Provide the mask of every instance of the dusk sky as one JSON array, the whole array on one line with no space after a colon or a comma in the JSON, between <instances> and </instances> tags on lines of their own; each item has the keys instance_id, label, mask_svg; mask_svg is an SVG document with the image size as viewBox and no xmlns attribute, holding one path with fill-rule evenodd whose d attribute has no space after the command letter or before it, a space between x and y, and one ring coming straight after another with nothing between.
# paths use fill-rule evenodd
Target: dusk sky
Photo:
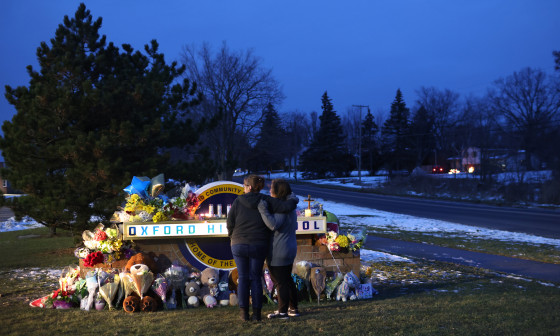
<instances>
[{"instance_id":1,"label":"dusk sky","mask_svg":"<svg viewBox=\"0 0 560 336\"><path fill-rule=\"evenodd\" d=\"M76 1L2 0L0 4L0 42L3 51L0 57L0 82L2 89L0 100L0 123L14 115L15 109L4 99L5 85L15 87L28 84L27 64L38 70L35 52L41 41L50 41L65 15L73 17L80 3L84 1L94 18L103 17L101 32L117 45L128 43L140 51L151 39L156 39L168 62L179 59L183 46L194 44L198 46L205 41L216 49L225 41L232 50L254 49L254 54L262 58L264 66L273 70L273 75L281 84L286 98L279 111L321 112L321 95L327 90L338 114L342 116L353 105L369 105L374 113L387 112L398 88L402 91L407 106L414 107L416 92L422 86L453 90L463 97L468 94L483 95L495 80L527 67L539 69L554 75L553 50L560 50L560 0L377 0L343 1L291 0L279 1L255 0L155 1L151 0L121 1L108 0Z\"/></svg>"}]
</instances>

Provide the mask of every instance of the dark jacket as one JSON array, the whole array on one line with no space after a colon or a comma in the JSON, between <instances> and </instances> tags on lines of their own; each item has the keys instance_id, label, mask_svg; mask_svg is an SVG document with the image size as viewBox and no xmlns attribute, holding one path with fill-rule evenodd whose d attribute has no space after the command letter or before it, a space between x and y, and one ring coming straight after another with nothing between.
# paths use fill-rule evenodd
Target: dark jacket
<instances>
[{"instance_id":1,"label":"dark jacket","mask_svg":"<svg viewBox=\"0 0 560 336\"><path fill-rule=\"evenodd\" d=\"M270 211L273 212L287 213L295 210L298 200L296 199L291 199L284 201L259 193L251 192L238 196L234 201L227 217L227 224L228 234L231 241L231 245L240 244L251 244L268 245L270 242L271 232L265 224L257 207L261 199L265 199L269 205Z\"/></svg>"},{"instance_id":2,"label":"dark jacket","mask_svg":"<svg viewBox=\"0 0 560 336\"><path fill-rule=\"evenodd\" d=\"M297 255L297 245L296 232L298 227L296 210L289 213L275 213L271 214L268 209L266 202L261 201L258 206L259 211L265 223L269 229L274 231L271 243L269 256L267 258L267 264L270 266L281 266L292 265Z\"/></svg>"}]
</instances>

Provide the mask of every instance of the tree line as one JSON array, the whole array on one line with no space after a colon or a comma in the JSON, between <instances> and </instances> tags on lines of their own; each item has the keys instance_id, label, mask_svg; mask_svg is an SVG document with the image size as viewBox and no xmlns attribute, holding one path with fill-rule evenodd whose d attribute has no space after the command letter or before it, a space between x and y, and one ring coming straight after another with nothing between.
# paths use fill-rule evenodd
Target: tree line
<instances>
[{"instance_id":1,"label":"tree line","mask_svg":"<svg viewBox=\"0 0 560 336\"><path fill-rule=\"evenodd\" d=\"M14 88L7 86L5 96L17 111L12 120L3 122L0 146L7 166L0 173L13 187L27 196L1 202L13 208L17 216L29 215L55 232L56 228L90 228L93 217L106 222L124 196L123 189L134 176L154 176L160 173L171 179L200 183L231 178L236 167L258 172L283 170L309 178L344 176L359 167L374 173L383 167L391 172L408 171L425 164L439 162L469 146L487 149L500 147L513 150L524 149L527 156L526 169L533 169L531 157L536 155L545 166L560 172L560 155L555 145L560 139L559 129L560 87L558 79L539 70L528 68L496 81L485 97L463 97L449 90L422 87L412 108L408 107L399 88L385 118L352 106L343 117L335 110L327 91L319 98L321 112L298 111L278 112L284 97L279 83L252 50L232 51L224 41L215 51L209 44L184 46L180 62L167 63L155 39L140 51L127 44L118 47L99 34L102 18L95 19L83 3L72 17L65 16L49 43L42 42L36 53L40 69L27 68L30 80L28 85ZM554 52L556 68L560 68L560 53Z\"/></svg>"}]
</instances>

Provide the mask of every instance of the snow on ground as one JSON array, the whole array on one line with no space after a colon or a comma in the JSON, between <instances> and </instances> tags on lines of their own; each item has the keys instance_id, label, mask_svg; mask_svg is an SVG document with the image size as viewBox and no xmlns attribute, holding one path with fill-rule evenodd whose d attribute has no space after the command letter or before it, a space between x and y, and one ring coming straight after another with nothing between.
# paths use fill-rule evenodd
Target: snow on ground
<instances>
[{"instance_id":1,"label":"snow on ground","mask_svg":"<svg viewBox=\"0 0 560 336\"><path fill-rule=\"evenodd\" d=\"M26 217L19 221L16 221L15 217L12 217L7 220L3 222L0 222L0 232L2 232L22 230L41 227L42 225L38 223L30 217Z\"/></svg>"},{"instance_id":2,"label":"snow on ground","mask_svg":"<svg viewBox=\"0 0 560 336\"><path fill-rule=\"evenodd\" d=\"M396 230L427 233L434 235L444 234L448 236L467 238L489 239L534 244L546 244L553 245L560 248L560 239L552 239L528 234L490 229L453 223L449 222L386 212L368 208L353 206L347 204L330 202L316 198L316 202L323 204L323 208L337 215L341 222L350 223L356 228L380 228L386 230Z\"/></svg>"},{"instance_id":3,"label":"snow on ground","mask_svg":"<svg viewBox=\"0 0 560 336\"><path fill-rule=\"evenodd\" d=\"M343 224L343 229L352 223L351 229L368 228L372 229L377 228L385 230L396 230L427 233L433 235L444 235L467 239L473 238L535 244L548 244L560 248L560 239L554 239L519 233L489 229L424 218L386 212L368 208L353 206L342 203L337 203L316 199L317 203L323 204L323 208L337 215ZM28 217L18 222L13 217L4 222L0 222L0 232L30 229L42 226ZM363 261L387 260L408 261L408 259L380 252L363 249L361 253ZM351 185L350 178L345 179L317 180L306 182ZM382 183L386 177L375 177L363 176L362 181L366 183ZM273 173L268 179L280 177L290 179L287 173ZM306 198L299 195L300 199ZM358 176L355 172L352 176Z\"/></svg>"}]
</instances>

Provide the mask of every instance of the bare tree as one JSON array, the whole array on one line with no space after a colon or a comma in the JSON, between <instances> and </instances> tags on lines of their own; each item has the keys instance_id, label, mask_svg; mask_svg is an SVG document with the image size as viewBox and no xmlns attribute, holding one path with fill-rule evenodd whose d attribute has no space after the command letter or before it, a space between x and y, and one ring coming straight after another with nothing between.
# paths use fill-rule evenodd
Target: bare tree
<instances>
[{"instance_id":1,"label":"bare tree","mask_svg":"<svg viewBox=\"0 0 560 336\"><path fill-rule=\"evenodd\" d=\"M433 122L433 133L435 140L435 146L438 151L450 151L452 149L449 143L449 132L455 124L458 110L459 108L459 94L456 93L447 89L442 90L432 87L422 87L417 93L418 96L417 105L424 107L431 118Z\"/></svg>"},{"instance_id":2,"label":"bare tree","mask_svg":"<svg viewBox=\"0 0 560 336\"><path fill-rule=\"evenodd\" d=\"M481 180L487 181L491 176L495 169L490 159L491 154L496 148L501 147L500 142L498 123L497 117L491 107L491 102L488 96L481 97L467 96L458 118L457 128L455 126L456 149L458 153L464 154L463 152L469 147L474 147L479 148L479 170L475 172L480 176Z\"/></svg>"},{"instance_id":3,"label":"bare tree","mask_svg":"<svg viewBox=\"0 0 560 336\"><path fill-rule=\"evenodd\" d=\"M246 144L253 145L258 132L257 130L263 119L265 107L269 104L278 106L284 98L279 84L272 75L272 71L263 66L260 58L256 57L251 49L244 51L231 51L224 41L221 47L215 54L206 42L199 48L192 46L183 47L182 59L187 68L186 76L195 80L205 98L200 107L200 112L206 116L220 115L218 126L206 139L214 147L213 155L218 167L217 178L222 179L227 179L231 177L241 155L241 150L246 149Z\"/></svg>"},{"instance_id":4,"label":"bare tree","mask_svg":"<svg viewBox=\"0 0 560 336\"><path fill-rule=\"evenodd\" d=\"M548 134L557 128L557 118L560 108L560 93L557 89L557 84L548 78L545 72L528 67L505 78L498 79L494 84L495 89L490 92L494 110L504 118L507 134L518 142L520 147L525 150L525 165L528 170L533 169L532 156L539 153L541 149L547 146L546 139Z\"/></svg>"}]
</instances>

